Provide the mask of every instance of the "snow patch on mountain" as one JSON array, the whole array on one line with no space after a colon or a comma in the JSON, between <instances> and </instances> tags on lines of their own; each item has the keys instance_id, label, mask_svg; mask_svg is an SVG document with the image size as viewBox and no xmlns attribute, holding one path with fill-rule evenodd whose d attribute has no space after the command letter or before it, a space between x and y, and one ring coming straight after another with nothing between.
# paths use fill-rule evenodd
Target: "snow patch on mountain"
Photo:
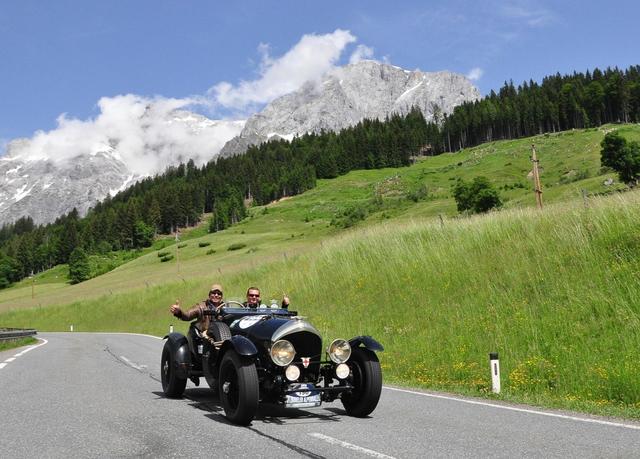
<instances>
[{"instance_id":1,"label":"snow patch on mountain","mask_svg":"<svg viewBox=\"0 0 640 459\"><path fill-rule=\"evenodd\" d=\"M394 113L404 115L414 107L419 108L428 121L433 121L435 112L450 114L457 105L480 98L480 92L465 76L445 71L433 72L409 71L398 67L369 60L361 60L356 63L334 69L326 74L320 84L308 82L296 91L275 99L261 111L248 119L240 135L230 140L221 151L222 157L243 153L251 145L256 145L268 140L276 133L280 138L289 138L309 132L319 132L323 130L339 131L366 119L382 119Z\"/></svg>"}]
</instances>

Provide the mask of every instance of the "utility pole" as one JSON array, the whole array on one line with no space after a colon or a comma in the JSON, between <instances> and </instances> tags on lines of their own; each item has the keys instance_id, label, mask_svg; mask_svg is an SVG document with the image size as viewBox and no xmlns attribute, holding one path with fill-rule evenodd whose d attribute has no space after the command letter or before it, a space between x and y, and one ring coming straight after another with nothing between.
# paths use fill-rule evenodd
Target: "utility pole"
<instances>
[{"instance_id":1,"label":"utility pole","mask_svg":"<svg viewBox=\"0 0 640 459\"><path fill-rule=\"evenodd\" d=\"M543 209L542 196L542 190L540 182L538 166L539 161L537 158L535 146L536 145L532 144L532 155L531 160L533 164L533 169L534 191L536 195L536 202L539 209Z\"/></svg>"}]
</instances>

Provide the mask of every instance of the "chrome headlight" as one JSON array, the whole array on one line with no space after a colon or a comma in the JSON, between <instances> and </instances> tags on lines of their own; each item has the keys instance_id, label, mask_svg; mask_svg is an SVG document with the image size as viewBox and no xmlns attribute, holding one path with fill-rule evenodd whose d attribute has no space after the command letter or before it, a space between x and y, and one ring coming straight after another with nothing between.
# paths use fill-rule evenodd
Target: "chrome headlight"
<instances>
[{"instance_id":1,"label":"chrome headlight","mask_svg":"<svg viewBox=\"0 0 640 459\"><path fill-rule=\"evenodd\" d=\"M346 340L342 339L335 339L330 345L328 349L328 353L331 360L336 363L339 364L346 362L349 358L351 354L351 346Z\"/></svg>"},{"instance_id":2,"label":"chrome headlight","mask_svg":"<svg viewBox=\"0 0 640 459\"><path fill-rule=\"evenodd\" d=\"M279 340L272 345L270 352L271 357L274 363L279 366L286 366L290 364L293 360L295 355L295 350L293 346L289 341L285 340Z\"/></svg>"},{"instance_id":3,"label":"chrome headlight","mask_svg":"<svg viewBox=\"0 0 640 459\"><path fill-rule=\"evenodd\" d=\"M350 367L346 364L342 363L337 365L335 370L336 376L340 379L345 379L349 376L350 372Z\"/></svg>"},{"instance_id":4,"label":"chrome headlight","mask_svg":"<svg viewBox=\"0 0 640 459\"><path fill-rule=\"evenodd\" d=\"M286 378L290 381L297 381L300 376L300 369L295 365L291 365L286 368L285 373Z\"/></svg>"}]
</instances>

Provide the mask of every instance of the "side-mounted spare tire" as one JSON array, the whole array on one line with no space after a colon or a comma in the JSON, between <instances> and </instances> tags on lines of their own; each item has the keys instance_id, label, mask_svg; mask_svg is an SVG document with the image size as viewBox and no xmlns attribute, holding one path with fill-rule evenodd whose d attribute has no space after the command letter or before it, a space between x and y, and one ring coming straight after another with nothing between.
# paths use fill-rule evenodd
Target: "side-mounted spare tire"
<instances>
[{"instance_id":1,"label":"side-mounted spare tire","mask_svg":"<svg viewBox=\"0 0 640 459\"><path fill-rule=\"evenodd\" d=\"M167 397L176 398L180 398L183 394L187 383L187 379L183 378L178 375L175 360L170 343L166 341L163 348L161 360L161 378L163 390Z\"/></svg>"},{"instance_id":2,"label":"side-mounted spare tire","mask_svg":"<svg viewBox=\"0 0 640 459\"><path fill-rule=\"evenodd\" d=\"M231 339L232 335L229 327L226 323L217 321L211 321L207 333L209 337L213 338L213 340L217 342ZM210 371L205 371L205 379L210 388L216 393L218 389L217 375L214 376Z\"/></svg>"},{"instance_id":3,"label":"side-mounted spare tire","mask_svg":"<svg viewBox=\"0 0 640 459\"><path fill-rule=\"evenodd\" d=\"M382 388L382 374L380 364L376 354L368 349L360 347L354 347L347 363L351 370L350 381L354 388L350 393L343 394L341 401L348 415L356 417L365 417L374 411L379 401Z\"/></svg>"},{"instance_id":4,"label":"side-mounted spare tire","mask_svg":"<svg viewBox=\"0 0 640 459\"><path fill-rule=\"evenodd\" d=\"M255 361L239 355L232 349L228 349L225 353L220 364L219 383L219 397L227 418L232 422L241 425L249 425L255 416L258 407L259 397L259 383Z\"/></svg>"}]
</instances>

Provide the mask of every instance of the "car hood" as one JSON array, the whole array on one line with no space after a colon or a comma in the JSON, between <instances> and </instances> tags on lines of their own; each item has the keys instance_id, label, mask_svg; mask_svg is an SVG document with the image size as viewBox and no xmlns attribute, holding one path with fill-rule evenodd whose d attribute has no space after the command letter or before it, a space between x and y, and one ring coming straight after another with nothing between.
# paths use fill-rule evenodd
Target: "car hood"
<instances>
[{"instance_id":1,"label":"car hood","mask_svg":"<svg viewBox=\"0 0 640 459\"><path fill-rule=\"evenodd\" d=\"M233 335L240 334L244 335L254 340L274 342L292 333L305 332L311 333L321 338L320 332L303 318L295 316L293 317L275 317L269 314L255 314L257 315L246 316L235 320L230 324L230 328Z\"/></svg>"}]
</instances>

